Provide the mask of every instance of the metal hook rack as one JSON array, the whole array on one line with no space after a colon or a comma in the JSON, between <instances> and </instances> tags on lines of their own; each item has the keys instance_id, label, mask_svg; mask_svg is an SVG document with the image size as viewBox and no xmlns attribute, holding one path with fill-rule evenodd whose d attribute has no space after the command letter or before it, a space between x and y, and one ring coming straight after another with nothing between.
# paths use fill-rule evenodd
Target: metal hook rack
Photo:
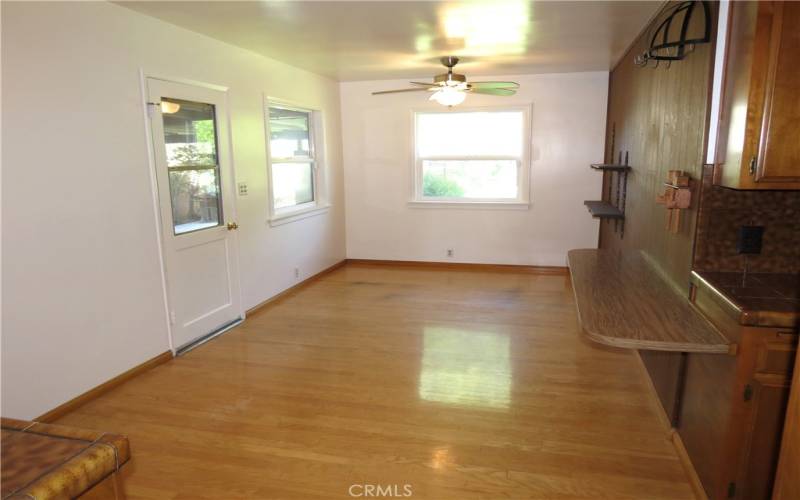
<instances>
[{"instance_id":1,"label":"metal hook rack","mask_svg":"<svg viewBox=\"0 0 800 500\"><path fill-rule=\"evenodd\" d=\"M687 0L665 8L657 17L651 26L656 26L652 31L649 48L642 53L634 57L634 65L645 67L651 61L656 61L655 67L657 68L660 61L668 61L668 68L672 61L682 60L690 53L694 51L697 44L708 43L711 39L711 8L707 0ZM704 29L702 37L688 38L693 14L699 10L698 5L702 8ZM678 39L669 39L673 26L680 24Z\"/></svg>"}]
</instances>

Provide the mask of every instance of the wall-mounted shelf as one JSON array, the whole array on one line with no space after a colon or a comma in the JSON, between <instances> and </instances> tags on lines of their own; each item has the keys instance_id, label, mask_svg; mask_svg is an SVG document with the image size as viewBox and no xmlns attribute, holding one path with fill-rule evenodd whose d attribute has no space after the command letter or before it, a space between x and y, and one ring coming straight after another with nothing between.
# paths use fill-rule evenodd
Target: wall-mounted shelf
<instances>
[{"instance_id":1,"label":"wall-mounted shelf","mask_svg":"<svg viewBox=\"0 0 800 500\"><path fill-rule=\"evenodd\" d=\"M584 201L584 203L593 217L604 219L624 219L624 213L614 206L607 202L603 201Z\"/></svg>"},{"instance_id":2,"label":"wall-mounted shelf","mask_svg":"<svg viewBox=\"0 0 800 500\"><path fill-rule=\"evenodd\" d=\"M599 163L590 165L591 169L602 172L604 176L608 173L611 177L604 184L607 189L603 200L584 201L591 215L595 218L610 220L614 220L614 229L615 233L619 231L621 239L624 235L624 226L627 180L628 173L631 169L628 163L628 152L625 152L624 159L621 150L617 163ZM616 182L616 191L611 190Z\"/></svg>"},{"instance_id":3,"label":"wall-mounted shelf","mask_svg":"<svg viewBox=\"0 0 800 500\"><path fill-rule=\"evenodd\" d=\"M627 165L613 164L591 164L590 168L601 171L618 171L616 172L626 171L630 170L631 167Z\"/></svg>"}]
</instances>

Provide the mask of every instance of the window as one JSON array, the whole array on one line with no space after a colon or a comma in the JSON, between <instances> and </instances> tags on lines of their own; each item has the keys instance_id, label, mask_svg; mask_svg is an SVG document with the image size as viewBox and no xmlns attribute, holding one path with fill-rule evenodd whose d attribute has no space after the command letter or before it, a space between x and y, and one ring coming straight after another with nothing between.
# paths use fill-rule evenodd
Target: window
<instances>
[{"instance_id":1,"label":"window","mask_svg":"<svg viewBox=\"0 0 800 500\"><path fill-rule=\"evenodd\" d=\"M163 125L174 230L175 235L201 230L221 225L220 173L217 158L217 149L214 105L177 99L163 98L161 103L163 118Z\"/></svg>"},{"instance_id":2,"label":"window","mask_svg":"<svg viewBox=\"0 0 800 500\"><path fill-rule=\"evenodd\" d=\"M272 219L280 219L287 216L303 213L319 208L318 177L318 160L315 148L317 112L310 110L273 103L267 105L268 117L269 160L272 196Z\"/></svg>"},{"instance_id":3,"label":"window","mask_svg":"<svg viewBox=\"0 0 800 500\"><path fill-rule=\"evenodd\" d=\"M527 203L528 193L529 110L525 108L508 109L420 112L415 113L415 187L414 200L420 202L488 203L513 204Z\"/></svg>"}]
</instances>

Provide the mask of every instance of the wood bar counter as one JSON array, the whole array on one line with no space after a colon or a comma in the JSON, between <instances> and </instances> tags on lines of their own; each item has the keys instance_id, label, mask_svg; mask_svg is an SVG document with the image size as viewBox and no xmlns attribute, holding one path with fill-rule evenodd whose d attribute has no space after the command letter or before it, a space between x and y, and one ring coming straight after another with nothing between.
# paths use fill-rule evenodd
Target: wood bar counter
<instances>
[{"instance_id":1,"label":"wood bar counter","mask_svg":"<svg viewBox=\"0 0 800 500\"><path fill-rule=\"evenodd\" d=\"M622 251L606 249L581 249L568 251L568 260L579 319L584 333L596 342L616 347L665 351L714 353L724 354L735 351L735 346L729 341L708 321L694 309L688 299L682 296L658 274L639 251Z\"/></svg>"},{"instance_id":2,"label":"wood bar counter","mask_svg":"<svg viewBox=\"0 0 800 500\"><path fill-rule=\"evenodd\" d=\"M782 295L766 309L750 297L730 297L730 290L739 291L741 280L725 288L727 276L694 272L686 297L659 274L642 253L636 250L570 250L568 258L579 319L583 330L590 339L602 344L639 350L664 351L657 355L674 357L677 362L676 379L664 380L667 373L648 369L654 387L670 388L657 392L662 406L675 431L673 435L680 443L679 450L684 449L708 498L767 500L771 495L798 336L797 311L780 309L787 299ZM750 281L760 294L781 292L765 286L777 278L757 276Z\"/></svg>"}]
</instances>

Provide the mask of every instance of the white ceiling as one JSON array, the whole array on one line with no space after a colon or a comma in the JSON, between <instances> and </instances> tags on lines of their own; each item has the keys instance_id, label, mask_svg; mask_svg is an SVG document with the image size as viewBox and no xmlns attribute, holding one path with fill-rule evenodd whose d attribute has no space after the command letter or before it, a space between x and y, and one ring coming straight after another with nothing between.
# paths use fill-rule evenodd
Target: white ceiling
<instances>
[{"instance_id":1,"label":"white ceiling","mask_svg":"<svg viewBox=\"0 0 800 500\"><path fill-rule=\"evenodd\" d=\"M211 37L341 81L404 78L441 73L438 58L444 55L456 55L463 58L458 70L472 75L566 72L610 69L662 4L657 1L538 1L509 0L448 2L434 1L313 1L186 1L116 2L125 7Z\"/></svg>"}]
</instances>

